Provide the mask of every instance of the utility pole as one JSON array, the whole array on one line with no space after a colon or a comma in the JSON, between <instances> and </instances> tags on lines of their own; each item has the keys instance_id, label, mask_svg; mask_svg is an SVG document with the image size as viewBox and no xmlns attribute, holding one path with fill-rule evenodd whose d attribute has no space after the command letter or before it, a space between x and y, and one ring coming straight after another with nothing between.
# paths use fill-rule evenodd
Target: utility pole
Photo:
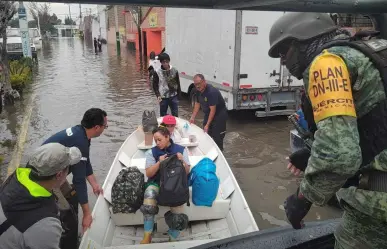
<instances>
[{"instance_id":1,"label":"utility pole","mask_svg":"<svg viewBox=\"0 0 387 249\"><path fill-rule=\"evenodd\" d=\"M114 6L115 21L116 37L117 53L118 56L120 56L120 40L119 33L118 20L117 5Z\"/></svg>"},{"instance_id":2,"label":"utility pole","mask_svg":"<svg viewBox=\"0 0 387 249\"><path fill-rule=\"evenodd\" d=\"M140 56L144 55L143 54L143 45L145 46L147 45L143 44L142 33L141 26L142 14L142 10L141 6L137 6L137 18L138 26L139 42L139 48Z\"/></svg>"},{"instance_id":3,"label":"utility pole","mask_svg":"<svg viewBox=\"0 0 387 249\"><path fill-rule=\"evenodd\" d=\"M73 31L72 26L73 26L71 17L71 13L70 6L72 4L69 4L69 14L70 22L71 28L70 26L71 37L73 37Z\"/></svg>"},{"instance_id":4,"label":"utility pole","mask_svg":"<svg viewBox=\"0 0 387 249\"><path fill-rule=\"evenodd\" d=\"M40 25L40 20L39 11L37 11L37 23L40 37L42 37ZM28 27L28 22L27 25Z\"/></svg>"},{"instance_id":5,"label":"utility pole","mask_svg":"<svg viewBox=\"0 0 387 249\"><path fill-rule=\"evenodd\" d=\"M18 15L19 19L19 24L22 41L23 56L32 58L31 48L29 36L29 30L28 26L26 9L25 8L22 1L19 1ZM38 14L38 18L39 20L39 16Z\"/></svg>"}]
</instances>

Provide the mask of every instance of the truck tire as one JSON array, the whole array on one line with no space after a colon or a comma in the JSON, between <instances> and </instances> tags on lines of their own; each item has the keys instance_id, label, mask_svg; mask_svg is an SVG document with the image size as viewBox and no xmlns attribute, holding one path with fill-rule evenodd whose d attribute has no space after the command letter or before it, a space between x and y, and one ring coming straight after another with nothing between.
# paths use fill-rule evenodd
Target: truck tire
<instances>
[{"instance_id":1,"label":"truck tire","mask_svg":"<svg viewBox=\"0 0 387 249\"><path fill-rule=\"evenodd\" d=\"M192 109L194 107L195 103L194 89L192 87L191 90L189 92L189 98L191 105Z\"/></svg>"}]
</instances>

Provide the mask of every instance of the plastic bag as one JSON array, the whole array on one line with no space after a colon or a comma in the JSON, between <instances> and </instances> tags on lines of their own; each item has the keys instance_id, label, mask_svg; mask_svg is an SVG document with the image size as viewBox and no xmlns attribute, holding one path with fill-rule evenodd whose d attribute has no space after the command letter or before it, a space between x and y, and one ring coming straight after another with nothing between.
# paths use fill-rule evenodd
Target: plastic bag
<instances>
[{"instance_id":1,"label":"plastic bag","mask_svg":"<svg viewBox=\"0 0 387 249\"><path fill-rule=\"evenodd\" d=\"M155 129L157 128L158 124L156 116L155 111L149 111L145 110L143 113L142 121L143 131L146 132L151 132Z\"/></svg>"},{"instance_id":2,"label":"plastic bag","mask_svg":"<svg viewBox=\"0 0 387 249\"><path fill-rule=\"evenodd\" d=\"M219 179L216 174L216 166L214 162L209 158L205 157L200 161L192 169L189 175L189 185L192 186L192 202L197 206L206 206L211 207L213 203L217 196L219 187Z\"/></svg>"}]
</instances>

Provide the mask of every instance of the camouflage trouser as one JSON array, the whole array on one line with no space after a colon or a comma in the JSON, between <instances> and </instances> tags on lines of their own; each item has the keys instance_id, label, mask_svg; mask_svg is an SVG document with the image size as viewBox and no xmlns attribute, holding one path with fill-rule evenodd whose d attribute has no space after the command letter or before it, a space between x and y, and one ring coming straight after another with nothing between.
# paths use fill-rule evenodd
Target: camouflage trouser
<instances>
[{"instance_id":1,"label":"camouflage trouser","mask_svg":"<svg viewBox=\"0 0 387 249\"><path fill-rule=\"evenodd\" d=\"M372 249L387 248L387 223L377 219L371 217L365 214L360 212L346 204L344 204L343 207L345 211L343 217L342 221L336 230L335 233L336 240L335 249Z\"/></svg>"},{"instance_id":2,"label":"camouflage trouser","mask_svg":"<svg viewBox=\"0 0 387 249\"><path fill-rule=\"evenodd\" d=\"M159 210L157 205L157 201L156 199L159 193L159 186L153 183L147 185L145 190L144 197L144 201L142 207L140 209L144 216L144 233L153 233L154 218L156 214L157 214ZM179 234L179 230L173 228L173 226L180 227L182 223L184 227L188 221L188 219L183 213L184 208L183 205L176 207L170 207L170 212L173 216L169 215L167 217L173 220L173 221L168 232L171 238L175 239ZM170 222L166 221L168 225L168 223ZM184 220L187 219L187 222ZM184 219L183 221L180 219Z\"/></svg>"}]
</instances>

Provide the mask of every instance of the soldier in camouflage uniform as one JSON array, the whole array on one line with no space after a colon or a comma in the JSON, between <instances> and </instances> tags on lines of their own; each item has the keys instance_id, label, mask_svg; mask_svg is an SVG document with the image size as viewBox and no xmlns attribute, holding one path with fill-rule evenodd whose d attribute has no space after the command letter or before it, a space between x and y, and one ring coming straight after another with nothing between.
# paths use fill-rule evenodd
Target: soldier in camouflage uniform
<instances>
[{"instance_id":1,"label":"soldier in camouflage uniform","mask_svg":"<svg viewBox=\"0 0 387 249\"><path fill-rule=\"evenodd\" d=\"M270 45L269 56L276 58L281 57L292 75L304 80L306 99L303 105L306 120L317 125L310 157L301 183L296 193L288 197L285 202L285 211L289 221L296 230L303 227L303 220L313 203L322 207L336 193L344 212L343 220L335 232L336 243L335 248L387 248L387 144L386 140L387 128L387 105L385 87L383 76L372 61L365 53L351 46L335 45L339 39L350 39L343 31L338 29L327 14L317 13L286 13L273 24L270 33ZM372 39L367 45L376 52L387 50L387 40ZM342 188L348 178L355 178L357 184Z\"/></svg>"}]
</instances>

